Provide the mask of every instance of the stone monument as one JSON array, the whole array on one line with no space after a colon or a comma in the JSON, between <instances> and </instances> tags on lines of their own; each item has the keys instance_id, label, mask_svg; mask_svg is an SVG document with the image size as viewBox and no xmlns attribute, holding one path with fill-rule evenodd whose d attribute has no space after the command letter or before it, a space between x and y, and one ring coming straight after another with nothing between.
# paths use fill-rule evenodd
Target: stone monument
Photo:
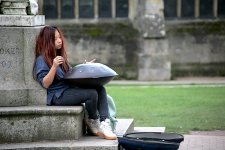
<instances>
[{"instance_id":1,"label":"stone monument","mask_svg":"<svg viewBox=\"0 0 225 150\"><path fill-rule=\"evenodd\" d=\"M1 0L0 3L1 12L0 17L0 56L0 106L14 106L39 105L46 105L46 94L45 90L38 85L32 78L32 71L34 56L34 50L36 34L45 23L45 18L41 15L36 15L37 11L34 10L38 8L33 0L31 4L29 0ZM34 15L30 15L32 11Z\"/></svg>"},{"instance_id":2,"label":"stone monument","mask_svg":"<svg viewBox=\"0 0 225 150\"><path fill-rule=\"evenodd\" d=\"M71 107L53 107L46 106L46 102L47 98L45 89L43 88L34 80L32 75L34 56L35 43L36 35L45 24L45 17L42 15L37 15L38 6L36 0L0 0L0 138L0 150L1 148L1 143L14 143L39 141L48 140L62 140L79 139L83 133L83 106Z\"/></svg>"}]
</instances>

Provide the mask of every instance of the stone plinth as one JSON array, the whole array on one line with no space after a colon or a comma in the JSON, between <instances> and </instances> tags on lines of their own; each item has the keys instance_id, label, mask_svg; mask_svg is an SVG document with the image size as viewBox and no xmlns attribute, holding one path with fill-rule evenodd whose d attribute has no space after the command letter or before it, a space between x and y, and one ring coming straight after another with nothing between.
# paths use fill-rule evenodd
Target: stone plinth
<instances>
[{"instance_id":1,"label":"stone plinth","mask_svg":"<svg viewBox=\"0 0 225 150\"><path fill-rule=\"evenodd\" d=\"M14 22L14 27L8 26L3 25L9 24L11 17L2 15L0 18L0 42L1 40L0 50L0 106L13 106L36 105L46 105L46 90L39 86L39 85L32 77L32 73L34 58L35 39L37 34L42 27L42 26L31 27L38 24L30 24L31 20L36 16L24 17L27 22L23 24L25 27L15 27L20 26ZM12 20L21 16L11 16ZM3 21L6 17L10 17L8 21Z\"/></svg>"},{"instance_id":2,"label":"stone plinth","mask_svg":"<svg viewBox=\"0 0 225 150\"><path fill-rule=\"evenodd\" d=\"M62 107L52 106L25 106L23 107L0 107L0 143L10 143L29 142L49 140L77 140L82 136L83 132L83 118L84 112L83 106L75 106L77 107L71 106Z\"/></svg>"},{"instance_id":3,"label":"stone plinth","mask_svg":"<svg viewBox=\"0 0 225 150\"><path fill-rule=\"evenodd\" d=\"M14 15L18 14L23 15L27 15L26 9L28 6L29 5L28 0L1 0L0 7L1 10L0 13L8 15Z\"/></svg>"},{"instance_id":4,"label":"stone plinth","mask_svg":"<svg viewBox=\"0 0 225 150\"><path fill-rule=\"evenodd\" d=\"M170 80L171 74L171 63L168 56L168 41L165 39L153 39L149 40L144 40L142 45L143 47L142 53L139 54L139 73L138 80L145 81L157 81Z\"/></svg>"},{"instance_id":5,"label":"stone plinth","mask_svg":"<svg viewBox=\"0 0 225 150\"><path fill-rule=\"evenodd\" d=\"M0 15L0 26L20 26L18 27L25 26L38 26L45 25L45 16L41 15L35 15L37 16L29 15Z\"/></svg>"}]
</instances>

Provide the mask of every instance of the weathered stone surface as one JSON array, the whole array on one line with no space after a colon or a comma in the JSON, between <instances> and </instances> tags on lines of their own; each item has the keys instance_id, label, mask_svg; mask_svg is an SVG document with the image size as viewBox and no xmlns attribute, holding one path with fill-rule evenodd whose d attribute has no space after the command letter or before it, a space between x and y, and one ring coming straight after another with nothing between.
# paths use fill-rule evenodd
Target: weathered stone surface
<instances>
[{"instance_id":1,"label":"weathered stone surface","mask_svg":"<svg viewBox=\"0 0 225 150\"><path fill-rule=\"evenodd\" d=\"M138 45L139 35L137 30L135 30L129 22L117 23L113 23L104 22L97 24L81 24L73 22L69 23L62 24L61 22L54 22L48 20L47 24L60 26L68 43L67 45L68 49L68 58L71 65L75 65L81 63L83 63L85 59L89 61L95 58L97 62L107 65L116 71L119 75L119 77L130 79L137 79L137 52L139 49Z\"/></svg>"},{"instance_id":2,"label":"weathered stone surface","mask_svg":"<svg viewBox=\"0 0 225 150\"><path fill-rule=\"evenodd\" d=\"M168 62L166 65L166 67L168 68L151 68L153 69L149 68L148 70L144 69L143 68L139 69L139 76L138 80L143 81L159 81L170 80L171 75L170 70L170 65L172 65ZM151 60L147 60L146 62L147 62ZM165 67L165 64L163 64L164 65Z\"/></svg>"},{"instance_id":3,"label":"weathered stone surface","mask_svg":"<svg viewBox=\"0 0 225 150\"><path fill-rule=\"evenodd\" d=\"M23 107L0 107L0 143L9 143L28 142L48 140L77 140L82 136L83 132L83 106L69 106L65 107L49 106L25 106Z\"/></svg>"},{"instance_id":4,"label":"weathered stone surface","mask_svg":"<svg viewBox=\"0 0 225 150\"><path fill-rule=\"evenodd\" d=\"M2 2L0 4L1 11L0 12L5 15L27 15L26 9L28 6L29 5L28 0L2 0Z\"/></svg>"},{"instance_id":5,"label":"weathered stone surface","mask_svg":"<svg viewBox=\"0 0 225 150\"><path fill-rule=\"evenodd\" d=\"M21 149L32 150L36 149L47 150L59 149L68 150L119 150L118 144L118 140L106 140L102 138L97 136L92 136L86 135L77 140L71 140L45 141L25 143L16 143L4 144L0 144L0 148L1 150L10 149ZM119 132L118 136L120 136L124 134L125 133L129 133L134 131L134 120L132 119L118 119L118 123L117 130ZM139 132L141 132L144 130L139 129ZM153 132L156 130L152 130Z\"/></svg>"},{"instance_id":6,"label":"weathered stone surface","mask_svg":"<svg viewBox=\"0 0 225 150\"><path fill-rule=\"evenodd\" d=\"M152 39L150 40L144 40L143 43L143 48L142 53L139 54L139 73L138 80L145 81L155 81L170 80L171 76L171 63L168 56L168 44L167 40L163 39L154 40Z\"/></svg>"},{"instance_id":7,"label":"weathered stone surface","mask_svg":"<svg viewBox=\"0 0 225 150\"><path fill-rule=\"evenodd\" d=\"M0 106L14 106L16 105L20 106L27 105L28 103L28 90L26 89L19 89L19 87L16 89L0 89Z\"/></svg>"},{"instance_id":8,"label":"weathered stone surface","mask_svg":"<svg viewBox=\"0 0 225 150\"><path fill-rule=\"evenodd\" d=\"M168 42L164 39L166 36L165 22L163 12L163 0L147 0L143 1L133 1L131 5L136 5L136 13L134 14L132 22L134 26L139 32L141 35L139 42L139 50L135 52L138 54L137 69L138 67L138 80L151 81L158 80L156 81L165 80L170 80L171 76L171 64L169 59L168 48Z\"/></svg>"},{"instance_id":9,"label":"weathered stone surface","mask_svg":"<svg viewBox=\"0 0 225 150\"><path fill-rule=\"evenodd\" d=\"M37 15L38 13L38 6L37 1L39 0L0 0L0 14L7 15Z\"/></svg>"},{"instance_id":10,"label":"weathered stone surface","mask_svg":"<svg viewBox=\"0 0 225 150\"><path fill-rule=\"evenodd\" d=\"M2 8L2 10L3 14L12 15L17 15L18 14L22 15L26 15L26 8Z\"/></svg>"},{"instance_id":11,"label":"weathered stone surface","mask_svg":"<svg viewBox=\"0 0 225 150\"><path fill-rule=\"evenodd\" d=\"M145 6L144 4L145 8L145 14L158 14L160 16L165 16L163 15L164 5L163 0L145 0Z\"/></svg>"},{"instance_id":12,"label":"weathered stone surface","mask_svg":"<svg viewBox=\"0 0 225 150\"><path fill-rule=\"evenodd\" d=\"M142 27L142 33L144 38L160 38L165 37L166 34L165 29L164 17L161 16L157 14L145 14L147 15L143 16L143 20L141 25Z\"/></svg>"},{"instance_id":13,"label":"weathered stone surface","mask_svg":"<svg viewBox=\"0 0 225 150\"><path fill-rule=\"evenodd\" d=\"M146 0L144 1L138 1L136 2L138 6L136 11L137 11L136 15L137 15L133 21L134 26L137 28L142 35L143 38L161 38L165 37L166 33L165 28L165 24L163 12L163 1L161 0Z\"/></svg>"},{"instance_id":14,"label":"weathered stone surface","mask_svg":"<svg viewBox=\"0 0 225 150\"><path fill-rule=\"evenodd\" d=\"M0 39L1 43L0 48L0 71L1 69L0 76L0 106L12 106L33 105L33 104L40 105L46 105L46 91L41 87L38 84L32 77L32 71L34 59L34 50L36 33L40 30L41 27L0 27Z\"/></svg>"},{"instance_id":15,"label":"weathered stone surface","mask_svg":"<svg viewBox=\"0 0 225 150\"><path fill-rule=\"evenodd\" d=\"M40 26L45 24L45 16L41 15L35 15L37 16L29 15L0 15L0 26L16 26L20 27L23 26L29 27L27 26Z\"/></svg>"}]
</instances>

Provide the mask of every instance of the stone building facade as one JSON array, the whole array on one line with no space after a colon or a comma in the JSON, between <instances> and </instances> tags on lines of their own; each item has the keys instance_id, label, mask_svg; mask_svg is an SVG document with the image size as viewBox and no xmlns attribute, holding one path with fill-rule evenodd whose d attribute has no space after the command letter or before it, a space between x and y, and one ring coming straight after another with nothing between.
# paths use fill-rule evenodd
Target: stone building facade
<instances>
[{"instance_id":1,"label":"stone building facade","mask_svg":"<svg viewBox=\"0 0 225 150\"><path fill-rule=\"evenodd\" d=\"M46 24L59 26L63 31L67 42L69 54L69 61L73 66L86 60L90 60L96 58L98 62L108 65L118 72L120 79L134 79L151 81L152 80L169 80L181 76L196 75L201 76L205 75L216 76L225 76L225 52L224 45L225 35L224 27L225 7L224 0L50 0L39 0L39 13L46 15Z\"/></svg>"}]
</instances>

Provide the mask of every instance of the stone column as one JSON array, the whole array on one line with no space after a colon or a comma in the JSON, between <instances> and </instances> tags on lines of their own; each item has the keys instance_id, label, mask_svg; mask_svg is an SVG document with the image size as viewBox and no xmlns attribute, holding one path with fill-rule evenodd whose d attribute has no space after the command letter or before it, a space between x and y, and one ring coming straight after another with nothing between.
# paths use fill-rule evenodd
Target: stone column
<instances>
[{"instance_id":1,"label":"stone column","mask_svg":"<svg viewBox=\"0 0 225 150\"><path fill-rule=\"evenodd\" d=\"M32 70L33 66L34 56L35 41L36 35L43 26L45 24L45 20L44 16L38 15L27 15L26 8L20 11L20 6L29 6L28 1L23 0L1 0L0 7L4 9L2 9L4 14L0 15L0 53L0 106L15 106L38 105L46 105L46 91L36 83L32 77ZM19 7L13 7L17 5Z\"/></svg>"},{"instance_id":2,"label":"stone column","mask_svg":"<svg viewBox=\"0 0 225 150\"><path fill-rule=\"evenodd\" d=\"M137 15L133 20L134 26L141 32L140 47L141 49L139 53L138 72L138 80L152 81L156 81L169 80L171 76L171 65L170 61L168 57L168 43L165 37L166 36L164 19L163 12L163 0L145 0L141 1L137 1Z\"/></svg>"}]
</instances>

